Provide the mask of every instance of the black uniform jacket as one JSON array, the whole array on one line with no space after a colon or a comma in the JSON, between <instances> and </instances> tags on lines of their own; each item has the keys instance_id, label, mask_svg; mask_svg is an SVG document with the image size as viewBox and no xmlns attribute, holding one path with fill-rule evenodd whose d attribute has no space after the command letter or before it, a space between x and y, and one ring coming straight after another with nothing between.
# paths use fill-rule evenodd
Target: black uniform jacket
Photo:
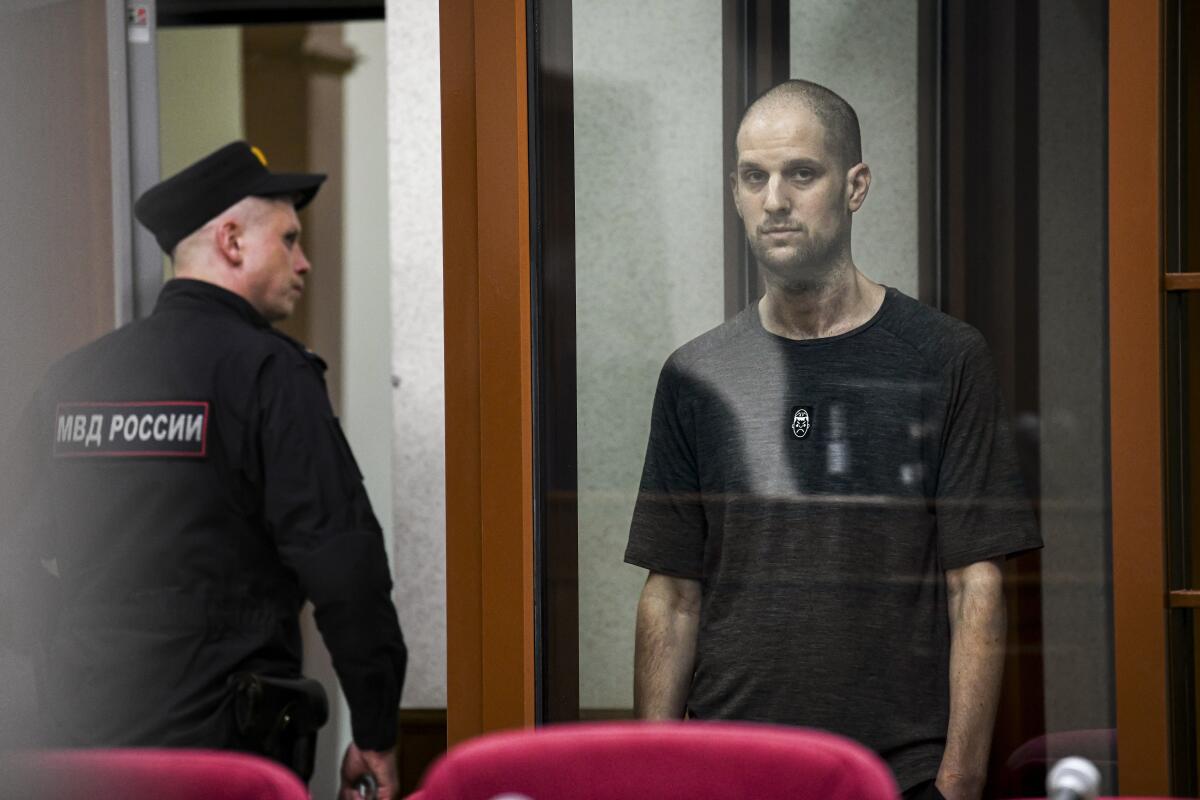
<instances>
[{"instance_id":1,"label":"black uniform jacket","mask_svg":"<svg viewBox=\"0 0 1200 800\"><path fill-rule=\"evenodd\" d=\"M232 722L228 676L243 670L296 676L302 660L297 612L308 597L351 709L353 736L360 748L391 748L407 655L390 595L391 581L382 536L354 461L328 400L322 360L270 326L245 299L212 284L176 279L164 286L154 313L69 355L53 368L26 416L13 454L27 469L8 488L17 490L15 513L8 512L7 566L48 564L57 571L53 613L44 630L43 697L60 737L70 744L229 746ZM29 571L14 583L35 584Z\"/></svg>"}]
</instances>

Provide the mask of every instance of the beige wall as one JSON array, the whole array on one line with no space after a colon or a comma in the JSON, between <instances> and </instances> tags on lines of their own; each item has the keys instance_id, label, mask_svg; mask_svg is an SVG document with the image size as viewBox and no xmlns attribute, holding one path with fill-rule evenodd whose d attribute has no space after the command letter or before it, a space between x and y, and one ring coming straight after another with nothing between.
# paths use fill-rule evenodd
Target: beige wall
<instances>
[{"instance_id":1,"label":"beige wall","mask_svg":"<svg viewBox=\"0 0 1200 800\"><path fill-rule=\"evenodd\" d=\"M341 40L355 55L354 67L341 78L341 116L343 151L340 172L343 183L341 247L341 350L336 355L341 377L340 415L343 428L358 463L374 511L385 534L385 544L392 553L392 426L390 364L390 328L387 208L386 69L385 24L379 21L342 24ZM306 671L322 680L331 697L331 718L319 742L318 767L309 786L316 798L336 795L340 758L351 739L349 710L315 628L306 614Z\"/></svg>"},{"instance_id":2,"label":"beige wall","mask_svg":"<svg viewBox=\"0 0 1200 800\"><path fill-rule=\"evenodd\" d=\"M343 284L342 391L343 422L377 517L385 533L392 531L392 439L391 330L388 207L386 80L386 30L384 21L345 23L343 41L357 53L356 66L344 78L343 124L344 136ZM387 536L388 550L393 552L393 537Z\"/></svg>"},{"instance_id":3,"label":"beige wall","mask_svg":"<svg viewBox=\"0 0 1200 800\"><path fill-rule=\"evenodd\" d=\"M173 174L205 154L244 135L242 101L241 28L226 27L164 28L158 30L157 46L160 120L160 163L163 177Z\"/></svg>"},{"instance_id":4,"label":"beige wall","mask_svg":"<svg viewBox=\"0 0 1200 800\"><path fill-rule=\"evenodd\" d=\"M391 321L394 433L394 528L397 607L411 654L402 704L407 708L444 708L446 704L445 435L446 430L443 358L439 12L437 0L389 0L387 9L388 99L388 158L390 170Z\"/></svg>"},{"instance_id":5,"label":"beige wall","mask_svg":"<svg viewBox=\"0 0 1200 800\"><path fill-rule=\"evenodd\" d=\"M244 137L241 66L241 28L239 27L158 28L156 44L159 96L160 175L167 178L200 157L233 140ZM170 278L170 260L164 256L164 277Z\"/></svg>"}]
</instances>

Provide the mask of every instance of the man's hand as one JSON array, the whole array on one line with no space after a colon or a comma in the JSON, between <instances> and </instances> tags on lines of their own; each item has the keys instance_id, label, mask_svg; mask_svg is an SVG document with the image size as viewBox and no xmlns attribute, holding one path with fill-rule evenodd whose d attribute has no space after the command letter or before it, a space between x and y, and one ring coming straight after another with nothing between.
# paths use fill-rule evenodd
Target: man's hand
<instances>
[{"instance_id":1,"label":"man's hand","mask_svg":"<svg viewBox=\"0 0 1200 800\"><path fill-rule=\"evenodd\" d=\"M682 719L692 679L701 601L700 583L695 580L674 577L651 572L643 589L638 607L635 646L634 704L636 717L640 719L662 720Z\"/></svg>"},{"instance_id":2,"label":"man's hand","mask_svg":"<svg viewBox=\"0 0 1200 800\"><path fill-rule=\"evenodd\" d=\"M347 748L341 766L341 784L337 800L364 800L355 787L358 781L369 774L374 777L377 783L377 800L394 800L399 797L398 779L394 748L386 751L360 750L352 741Z\"/></svg>"},{"instance_id":3,"label":"man's hand","mask_svg":"<svg viewBox=\"0 0 1200 800\"><path fill-rule=\"evenodd\" d=\"M936 788L949 800L978 800L984 787L989 750L1000 690L1005 648L1006 618L1001 560L979 562L946 572L948 608L951 639L950 666L950 705L946 747L936 781Z\"/></svg>"}]
</instances>

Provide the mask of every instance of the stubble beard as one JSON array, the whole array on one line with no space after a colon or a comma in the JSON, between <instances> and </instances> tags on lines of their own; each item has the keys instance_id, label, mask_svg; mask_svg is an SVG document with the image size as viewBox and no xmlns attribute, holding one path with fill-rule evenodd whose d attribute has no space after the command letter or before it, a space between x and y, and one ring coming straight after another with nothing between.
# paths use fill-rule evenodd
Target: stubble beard
<instances>
[{"instance_id":1,"label":"stubble beard","mask_svg":"<svg viewBox=\"0 0 1200 800\"><path fill-rule=\"evenodd\" d=\"M795 247L791 253L785 254L782 248L767 247L758 237L752 237L750 243L752 253L764 272L764 279L789 292L805 293L823 290L831 283L837 271L838 263L836 242L816 242L806 241Z\"/></svg>"}]
</instances>

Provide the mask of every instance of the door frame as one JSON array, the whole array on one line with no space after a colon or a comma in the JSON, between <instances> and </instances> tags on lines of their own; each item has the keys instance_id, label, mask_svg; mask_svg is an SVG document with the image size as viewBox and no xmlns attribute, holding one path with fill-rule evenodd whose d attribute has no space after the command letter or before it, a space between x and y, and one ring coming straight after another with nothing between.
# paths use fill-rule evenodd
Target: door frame
<instances>
[{"instance_id":1,"label":"door frame","mask_svg":"<svg viewBox=\"0 0 1200 800\"><path fill-rule=\"evenodd\" d=\"M444 248L445 380L446 406L447 732L449 745L488 731L533 725L535 712L533 530L532 365L526 43L526 0L441 0L440 15Z\"/></svg>"},{"instance_id":2,"label":"door frame","mask_svg":"<svg viewBox=\"0 0 1200 800\"><path fill-rule=\"evenodd\" d=\"M1119 784L1122 794L1165 795L1170 794L1167 684L1164 457L1162 341L1163 242L1162 105L1163 84L1162 1L1155 0L1151 14L1144 0L1109 0L1109 339L1111 434L1111 492L1115 678Z\"/></svg>"}]
</instances>

